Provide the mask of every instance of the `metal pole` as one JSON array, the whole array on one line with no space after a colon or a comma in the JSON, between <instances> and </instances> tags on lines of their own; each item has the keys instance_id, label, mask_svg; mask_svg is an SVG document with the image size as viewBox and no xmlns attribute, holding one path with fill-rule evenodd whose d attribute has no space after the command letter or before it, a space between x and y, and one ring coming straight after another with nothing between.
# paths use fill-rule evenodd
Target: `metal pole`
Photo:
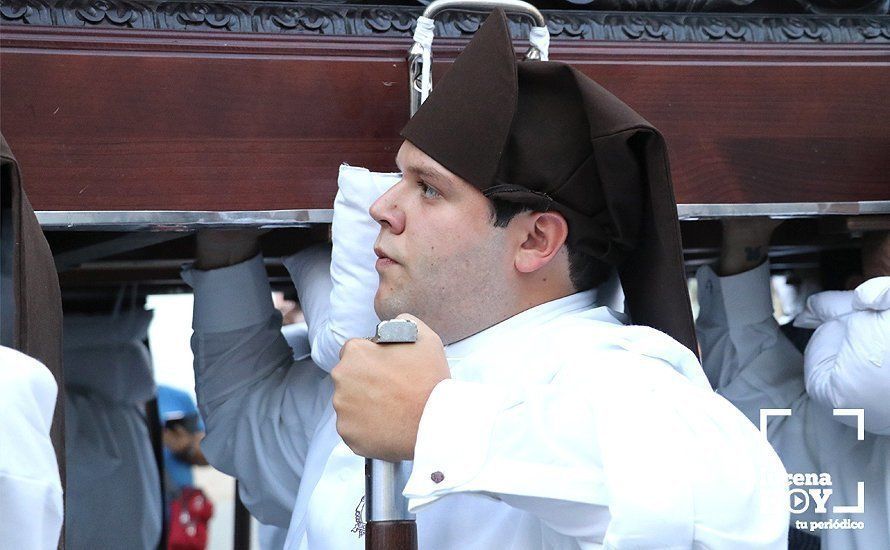
<instances>
[{"instance_id":1,"label":"metal pole","mask_svg":"<svg viewBox=\"0 0 890 550\"><path fill-rule=\"evenodd\" d=\"M235 482L235 497L234 520L234 535L233 550L250 550L251 515L240 499L237 479Z\"/></svg>"},{"instance_id":2,"label":"metal pole","mask_svg":"<svg viewBox=\"0 0 890 550\"><path fill-rule=\"evenodd\" d=\"M16 308L14 292L14 245L15 237L12 222L12 183L4 179L0 184L0 345L14 349L14 331L16 315Z\"/></svg>"},{"instance_id":3,"label":"metal pole","mask_svg":"<svg viewBox=\"0 0 890 550\"><path fill-rule=\"evenodd\" d=\"M167 512L169 504L166 498L166 486L165 471L163 455L163 429L160 422L157 397L155 396L146 403L145 410L150 441L152 445L153 453L159 477L160 484L159 488L161 497L160 501L162 525L160 538L157 545L157 550L166 550L168 545L169 523Z\"/></svg>"}]
</instances>

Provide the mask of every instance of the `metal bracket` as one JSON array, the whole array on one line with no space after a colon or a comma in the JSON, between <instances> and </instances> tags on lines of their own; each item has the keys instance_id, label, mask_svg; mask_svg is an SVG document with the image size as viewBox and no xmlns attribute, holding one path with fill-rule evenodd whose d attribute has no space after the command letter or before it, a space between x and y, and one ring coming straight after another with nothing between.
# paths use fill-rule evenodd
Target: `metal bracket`
<instances>
[{"instance_id":1,"label":"metal bracket","mask_svg":"<svg viewBox=\"0 0 890 550\"><path fill-rule=\"evenodd\" d=\"M376 328L376 333L374 337L370 338L372 342L380 344L395 343L413 343L417 341L418 330L416 323L407 319L393 319L381 321Z\"/></svg>"}]
</instances>

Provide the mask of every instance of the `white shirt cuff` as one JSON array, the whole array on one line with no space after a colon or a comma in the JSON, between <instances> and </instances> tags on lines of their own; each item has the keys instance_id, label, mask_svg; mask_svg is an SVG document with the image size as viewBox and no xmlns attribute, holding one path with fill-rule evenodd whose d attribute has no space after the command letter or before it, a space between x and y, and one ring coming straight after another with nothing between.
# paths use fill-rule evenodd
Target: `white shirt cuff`
<instances>
[{"instance_id":1,"label":"white shirt cuff","mask_svg":"<svg viewBox=\"0 0 890 550\"><path fill-rule=\"evenodd\" d=\"M409 500L409 510L412 511L468 484L481 472L485 463L495 420L503 406L505 395L492 395L493 388L482 384L446 379L435 387L426 404L421 418L417 436L412 473L403 493Z\"/></svg>"},{"instance_id":2,"label":"white shirt cuff","mask_svg":"<svg viewBox=\"0 0 890 550\"><path fill-rule=\"evenodd\" d=\"M271 290L261 254L241 263L217 269L204 271L196 269L191 264L184 267L181 275L184 281L194 289L194 301L193 330L208 333L233 331L265 322L275 311L271 296Z\"/></svg>"},{"instance_id":3,"label":"white shirt cuff","mask_svg":"<svg viewBox=\"0 0 890 550\"><path fill-rule=\"evenodd\" d=\"M697 273L699 298L703 308L706 302L722 308L728 326L733 327L753 324L761 322L772 316L773 310L771 295L769 262L765 262L758 267L732 276L720 277L708 266L701 267Z\"/></svg>"}]
</instances>

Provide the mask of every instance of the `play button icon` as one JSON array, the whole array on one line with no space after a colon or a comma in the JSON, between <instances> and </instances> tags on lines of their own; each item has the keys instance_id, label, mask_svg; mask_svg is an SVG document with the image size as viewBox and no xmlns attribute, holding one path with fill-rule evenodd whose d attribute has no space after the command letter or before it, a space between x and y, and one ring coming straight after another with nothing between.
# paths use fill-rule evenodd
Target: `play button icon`
<instances>
[{"instance_id":1,"label":"play button icon","mask_svg":"<svg viewBox=\"0 0 890 550\"><path fill-rule=\"evenodd\" d=\"M790 503L790 513L799 514L804 512L808 509L810 497L806 490L798 488L796 488L789 491Z\"/></svg>"}]
</instances>

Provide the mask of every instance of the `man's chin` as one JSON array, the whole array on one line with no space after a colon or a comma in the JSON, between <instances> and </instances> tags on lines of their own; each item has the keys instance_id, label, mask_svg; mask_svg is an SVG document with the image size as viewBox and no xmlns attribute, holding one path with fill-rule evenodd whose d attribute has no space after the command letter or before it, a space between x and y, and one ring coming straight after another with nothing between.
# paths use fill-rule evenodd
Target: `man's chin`
<instances>
[{"instance_id":1,"label":"man's chin","mask_svg":"<svg viewBox=\"0 0 890 550\"><path fill-rule=\"evenodd\" d=\"M374 299L374 309L377 316L380 320L392 319L393 315L391 313L391 308L385 297L381 295L380 289L378 289Z\"/></svg>"},{"instance_id":2,"label":"man's chin","mask_svg":"<svg viewBox=\"0 0 890 550\"><path fill-rule=\"evenodd\" d=\"M404 301L390 294L383 293L378 288L374 301L374 306L375 312L380 320L392 319L402 313L406 313L407 311Z\"/></svg>"},{"instance_id":3,"label":"man's chin","mask_svg":"<svg viewBox=\"0 0 890 550\"><path fill-rule=\"evenodd\" d=\"M376 297L375 296L374 304L374 308L376 316L377 314L378 319L382 319L381 320L385 319L383 310Z\"/></svg>"}]
</instances>

